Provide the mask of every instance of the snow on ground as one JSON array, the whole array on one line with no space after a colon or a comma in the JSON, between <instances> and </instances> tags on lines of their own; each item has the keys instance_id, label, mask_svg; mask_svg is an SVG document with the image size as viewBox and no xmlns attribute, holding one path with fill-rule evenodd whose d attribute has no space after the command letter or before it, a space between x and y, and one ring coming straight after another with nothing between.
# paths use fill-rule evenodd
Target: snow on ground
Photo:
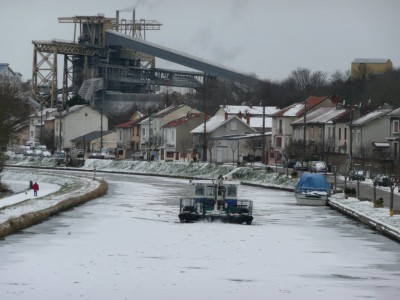
<instances>
[{"instance_id":1,"label":"snow on ground","mask_svg":"<svg viewBox=\"0 0 400 300\"><path fill-rule=\"evenodd\" d=\"M56 192L56 191L60 190L61 186L56 184L45 183L41 183L39 186L38 196L35 198L33 190L28 190L17 193L6 198L0 199L0 209L10 205L13 205L24 201L30 199L43 197ZM22 186L26 187L26 183L21 181L11 180L4 180L3 182L9 186L10 186L13 191L15 191L15 187L19 188Z\"/></svg>"},{"instance_id":2,"label":"snow on ground","mask_svg":"<svg viewBox=\"0 0 400 300\"><path fill-rule=\"evenodd\" d=\"M229 178L263 186L287 188L293 188L299 179L286 178L286 175L279 175L276 173L269 173L261 168L256 169L245 167L237 167L229 164L225 165L219 165L197 162L168 162L158 161L154 162L123 160L105 160L87 159L82 169L87 170L93 170L112 172L134 173L175 176L189 176L216 177L220 174L223 174ZM374 208L372 202L360 201L356 198L345 199L343 194L334 195L334 201L348 209L380 222L386 224L400 233L400 215L390 216L390 212L388 208ZM19 165L40 166L55 167L56 163L54 158L40 158L30 157L26 158L21 155L8 154L9 156L7 163L11 165ZM367 180L361 183L364 185L373 185L372 180ZM31 179L29 176L22 179L25 185ZM66 183L60 177L58 184L62 185ZM386 187L376 187L386 191L391 191ZM40 181L44 181L45 175L41 175ZM5 174L2 179L6 179Z\"/></svg>"},{"instance_id":3,"label":"snow on ground","mask_svg":"<svg viewBox=\"0 0 400 300\"><path fill-rule=\"evenodd\" d=\"M38 211L52 206L71 197L77 197L95 189L99 186L99 182L89 178L67 175L60 172L53 173L50 171L20 170L15 170L9 171L7 169L1 173L3 182L12 184L10 186L23 186L28 187L33 175L35 176L34 180L38 182L40 189L38 193L38 197L33 197L33 191L19 193L11 196L0 199L0 224L14 217L17 217L27 213Z\"/></svg>"}]
</instances>

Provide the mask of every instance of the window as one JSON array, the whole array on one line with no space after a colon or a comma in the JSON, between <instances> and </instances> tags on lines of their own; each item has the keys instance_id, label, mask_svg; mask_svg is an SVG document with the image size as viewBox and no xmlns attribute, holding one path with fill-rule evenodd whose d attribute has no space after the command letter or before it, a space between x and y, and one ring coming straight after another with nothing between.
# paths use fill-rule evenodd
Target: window
<instances>
[{"instance_id":1,"label":"window","mask_svg":"<svg viewBox=\"0 0 400 300\"><path fill-rule=\"evenodd\" d=\"M341 139L341 128L339 128L338 131L338 138L340 142Z\"/></svg>"},{"instance_id":2,"label":"window","mask_svg":"<svg viewBox=\"0 0 400 300\"><path fill-rule=\"evenodd\" d=\"M393 133L399 133L400 131L399 124L399 120L394 120L393 123Z\"/></svg>"},{"instance_id":3,"label":"window","mask_svg":"<svg viewBox=\"0 0 400 300\"><path fill-rule=\"evenodd\" d=\"M227 196L234 197L238 196L237 195L237 187L235 186L228 186L227 189Z\"/></svg>"},{"instance_id":4,"label":"window","mask_svg":"<svg viewBox=\"0 0 400 300\"><path fill-rule=\"evenodd\" d=\"M196 185L195 190L195 195L202 196L204 195L204 186L202 185Z\"/></svg>"},{"instance_id":5,"label":"window","mask_svg":"<svg viewBox=\"0 0 400 300\"><path fill-rule=\"evenodd\" d=\"M281 148L282 146L282 138L280 137L276 137L276 147Z\"/></svg>"},{"instance_id":6,"label":"window","mask_svg":"<svg viewBox=\"0 0 400 300\"><path fill-rule=\"evenodd\" d=\"M279 123L279 130L278 128L280 134L281 133L283 132L282 127L282 121L280 118Z\"/></svg>"},{"instance_id":7,"label":"window","mask_svg":"<svg viewBox=\"0 0 400 300\"><path fill-rule=\"evenodd\" d=\"M346 141L347 137L347 128L344 128L344 138Z\"/></svg>"}]
</instances>

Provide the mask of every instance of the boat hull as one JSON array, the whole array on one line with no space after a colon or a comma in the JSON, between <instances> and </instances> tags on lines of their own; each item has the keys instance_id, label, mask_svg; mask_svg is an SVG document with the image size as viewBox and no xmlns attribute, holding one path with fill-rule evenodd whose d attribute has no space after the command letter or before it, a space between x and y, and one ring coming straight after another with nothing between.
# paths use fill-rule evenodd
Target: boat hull
<instances>
[{"instance_id":1,"label":"boat hull","mask_svg":"<svg viewBox=\"0 0 400 300\"><path fill-rule=\"evenodd\" d=\"M213 214L208 214L188 213L183 213L179 214L180 223L191 223L200 221L209 222L221 222L225 223L244 224L251 225L254 216L240 214L240 215Z\"/></svg>"},{"instance_id":2,"label":"boat hull","mask_svg":"<svg viewBox=\"0 0 400 300\"><path fill-rule=\"evenodd\" d=\"M328 200L328 196L326 195L313 195L296 193L296 197L297 203L298 205L317 206L323 206L327 205Z\"/></svg>"}]
</instances>

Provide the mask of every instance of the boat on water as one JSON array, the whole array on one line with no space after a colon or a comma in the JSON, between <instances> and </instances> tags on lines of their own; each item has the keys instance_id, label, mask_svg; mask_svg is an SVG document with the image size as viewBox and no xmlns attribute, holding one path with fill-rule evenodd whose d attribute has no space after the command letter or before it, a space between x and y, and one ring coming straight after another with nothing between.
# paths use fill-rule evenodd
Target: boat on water
<instances>
[{"instance_id":1,"label":"boat on water","mask_svg":"<svg viewBox=\"0 0 400 300\"><path fill-rule=\"evenodd\" d=\"M237 195L238 187L241 183L233 181L224 181L223 177L220 176L216 179L203 179L189 180L193 188L193 195L189 198L184 198L180 199L180 209L179 216L180 222L185 223L200 221L220 221L228 223L234 223L251 225L253 218L252 214L253 206L253 202L250 200L238 200Z\"/></svg>"},{"instance_id":2,"label":"boat on water","mask_svg":"<svg viewBox=\"0 0 400 300\"><path fill-rule=\"evenodd\" d=\"M322 206L326 205L329 197L331 193L331 187L329 183L326 179L324 175L319 173L312 173L304 172L301 177L295 188L295 194L298 205L305 205Z\"/></svg>"}]
</instances>

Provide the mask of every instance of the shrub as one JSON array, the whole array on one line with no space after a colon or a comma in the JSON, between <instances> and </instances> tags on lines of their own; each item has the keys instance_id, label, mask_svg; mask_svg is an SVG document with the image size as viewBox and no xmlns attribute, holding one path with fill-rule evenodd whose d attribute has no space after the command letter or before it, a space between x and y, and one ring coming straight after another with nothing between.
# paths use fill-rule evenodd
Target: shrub
<instances>
[{"instance_id":1,"label":"shrub","mask_svg":"<svg viewBox=\"0 0 400 300\"><path fill-rule=\"evenodd\" d=\"M383 207L384 202L382 197L379 198L374 200L374 207Z\"/></svg>"}]
</instances>

